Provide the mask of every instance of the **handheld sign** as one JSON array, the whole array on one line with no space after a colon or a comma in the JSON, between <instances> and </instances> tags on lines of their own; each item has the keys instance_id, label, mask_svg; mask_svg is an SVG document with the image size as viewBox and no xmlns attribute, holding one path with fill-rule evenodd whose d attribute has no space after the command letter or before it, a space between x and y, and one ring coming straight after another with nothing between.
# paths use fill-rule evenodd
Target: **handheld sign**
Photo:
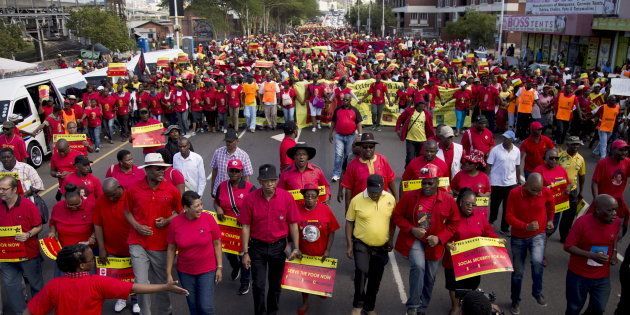
<instances>
[{"instance_id":1,"label":"handheld sign","mask_svg":"<svg viewBox=\"0 0 630 315\"><path fill-rule=\"evenodd\" d=\"M337 264L337 259L331 258L327 258L322 262L320 257L303 255L301 260L286 261L285 264L281 284L282 288L300 292L323 296L332 297L334 286Z\"/></svg>"},{"instance_id":2,"label":"handheld sign","mask_svg":"<svg viewBox=\"0 0 630 315\"><path fill-rule=\"evenodd\" d=\"M18 262L27 260L26 256L27 258L25 243L16 240L15 237L16 236L23 233L20 225L17 226L4 226L0 227L0 262Z\"/></svg>"},{"instance_id":3,"label":"handheld sign","mask_svg":"<svg viewBox=\"0 0 630 315\"><path fill-rule=\"evenodd\" d=\"M500 239L483 237L476 237L452 243L455 249L450 249L452 257L454 274L456 281L490 273L504 272L513 271L512 264L506 248Z\"/></svg>"}]
</instances>

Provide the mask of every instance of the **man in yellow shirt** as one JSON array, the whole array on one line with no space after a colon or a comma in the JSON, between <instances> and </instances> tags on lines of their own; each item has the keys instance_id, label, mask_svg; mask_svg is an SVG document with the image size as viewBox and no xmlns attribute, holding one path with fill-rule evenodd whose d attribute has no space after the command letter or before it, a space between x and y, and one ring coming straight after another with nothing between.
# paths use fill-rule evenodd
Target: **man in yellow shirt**
<instances>
[{"instance_id":1,"label":"man in yellow shirt","mask_svg":"<svg viewBox=\"0 0 630 315\"><path fill-rule=\"evenodd\" d=\"M345 229L347 248L347 255L351 260L354 256L355 268L354 284L355 288L352 315L361 315L363 310L369 314L374 314L376 297L385 267L389 260L388 254L392 249L392 242L394 227L390 220L396 203L393 195L384 190L384 180L381 175L373 174L367 178L367 189L354 197L347 208Z\"/></svg>"},{"instance_id":2,"label":"man in yellow shirt","mask_svg":"<svg viewBox=\"0 0 630 315\"><path fill-rule=\"evenodd\" d=\"M561 242L564 243L574 220L577 210L577 205L580 200L583 199L582 194L584 186L586 171L586 166L585 161L578 151L583 144L579 137L575 136L570 136L566 142L567 147L566 151L561 151L559 154L559 159L558 163L566 170L570 182L569 191L569 209L561 213L561 217L559 225L560 237ZM554 226L558 226L558 222L554 222Z\"/></svg>"},{"instance_id":3,"label":"man in yellow shirt","mask_svg":"<svg viewBox=\"0 0 630 315\"><path fill-rule=\"evenodd\" d=\"M251 75L247 77L246 82L242 84L241 102L244 106L244 116L246 120L246 128L248 128L250 132L255 132L256 126L257 95L259 88L257 84L253 81L253 77Z\"/></svg>"}]
</instances>

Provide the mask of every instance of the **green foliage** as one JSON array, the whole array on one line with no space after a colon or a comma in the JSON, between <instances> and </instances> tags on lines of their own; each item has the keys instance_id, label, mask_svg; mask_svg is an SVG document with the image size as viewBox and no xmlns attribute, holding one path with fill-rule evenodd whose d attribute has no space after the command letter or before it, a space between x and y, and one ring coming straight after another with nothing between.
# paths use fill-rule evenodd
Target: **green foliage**
<instances>
[{"instance_id":1,"label":"green foliage","mask_svg":"<svg viewBox=\"0 0 630 315\"><path fill-rule=\"evenodd\" d=\"M369 8L369 4L362 4L358 6L356 4L346 13L345 18L349 25L356 29L357 21L357 6L359 9L359 15L362 30L366 28L370 9ZM380 35L381 31L382 13L382 8L381 1L377 1L372 4L371 13L371 32ZM386 5L385 8L385 24L386 28L394 27L396 22L395 16L390 7Z\"/></svg>"},{"instance_id":2,"label":"green foliage","mask_svg":"<svg viewBox=\"0 0 630 315\"><path fill-rule=\"evenodd\" d=\"M125 22L117 15L113 12L102 9L98 7L84 7L71 13L68 23L69 30L70 28L76 36L82 37L90 39L92 44L100 43L112 50L126 51L135 49L135 44L134 40L130 38Z\"/></svg>"},{"instance_id":3,"label":"green foliage","mask_svg":"<svg viewBox=\"0 0 630 315\"><path fill-rule=\"evenodd\" d=\"M27 44L22 37L22 32L19 25L13 24L5 24L0 21L0 43L2 43L0 46L0 57L11 58L15 53L20 51L26 48Z\"/></svg>"},{"instance_id":4,"label":"green foliage","mask_svg":"<svg viewBox=\"0 0 630 315\"><path fill-rule=\"evenodd\" d=\"M448 22L444 30L447 36L455 38L469 38L474 47L481 45L488 47L492 47L495 41L493 36L496 32L496 15L484 13L470 10L466 11L465 15L454 22Z\"/></svg>"}]
</instances>

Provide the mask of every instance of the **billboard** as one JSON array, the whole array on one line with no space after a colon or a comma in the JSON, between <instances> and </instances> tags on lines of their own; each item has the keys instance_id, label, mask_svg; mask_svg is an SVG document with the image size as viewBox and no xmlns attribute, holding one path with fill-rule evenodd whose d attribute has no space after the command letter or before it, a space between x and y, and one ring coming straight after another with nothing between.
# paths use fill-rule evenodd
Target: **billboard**
<instances>
[{"instance_id":1,"label":"billboard","mask_svg":"<svg viewBox=\"0 0 630 315\"><path fill-rule=\"evenodd\" d=\"M503 21L503 30L506 31L529 32L536 33L563 33L566 25L566 16L557 16L553 15L545 16L523 16L505 15Z\"/></svg>"},{"instance_id":2,"label":"billboard","mask_svg":"<svg viewBox=\"0 0 630 315\"><path fill-rule=\"evenodd\" d=\"M618 0L527 0L526 4L525 13L537 15L544 14L597 14L608 15L615 14L616 10L616 4Z\"/></svg>"}]
</instances>

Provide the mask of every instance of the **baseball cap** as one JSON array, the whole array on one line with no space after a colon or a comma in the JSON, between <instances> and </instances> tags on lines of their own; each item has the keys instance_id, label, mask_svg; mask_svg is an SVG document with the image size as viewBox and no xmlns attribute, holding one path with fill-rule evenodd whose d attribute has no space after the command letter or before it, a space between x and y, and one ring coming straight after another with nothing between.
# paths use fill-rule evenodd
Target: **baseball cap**
<instances>
[{"instance_id":1,"label":"baseball cap","mask_svg":"<svg viewBox=\"0 0 630 315\"><path fill-rule=\"evenodd\" d=\"M452 127L445 125L438 129L438 135L445 138L454 137L454 132L452 128Z\"/></svg>"},{"instance_id":2,"label":"baseball cap","mask_svg":"<svg viewBox=\"0 0 630 315\"><path fill-rule=\"evenodd\" d=\"M629 146L627 142L621 139L618 139L614 141L613 142L611 145L611 150L616 150L626 148Z\"/></svg>"},{"instance_id":3,"label":"baseball cap","mask_svg":"<svg viewBox=\"0 0 630 315\"><path fill-rule=\"evenodd\" d=\"M464 81L463 81L461 82L460 82L459 86L462 87L467 85L468 84Z\"/></svg>"},{"instance_id":4,"label":"baseball cap","mask_svg":"<svg viewBox=\"0 0 630 315\"><path fill-rule=\"evenodd\" d=\"M580 138L576 136L569 136L566 142L566 144L577 144L584 145L584 144Z\"/></svg>"},{"instance_id":5,"label":"baseball cap","mask_svg":"<svg viewBox=\"0 0 630 315\"><path fill-rule=\"evenodd\" d=\"M530 130L535 130L542 129L543 127L543 126L540 122L536 121L535 121L530 124Z\"/></svg>"},{"instance_id":6,"label":"baseball cap","mask_svg":"<svg viewBox=\"0 0 630 315\"><path fill-rule=\"evenodd\" d=\"M504 135L502 136L508 139L514 140L516 139L516 135L515 135L514 131L510 130L505 131L502 135Z\"/></svg>"},{"instance_id":7,"label":"baseball cap","mask_svg":"<svg viewBox=\"0 0 630 315\"><path fill-rule=\"evenodd\" d=\"M238 159L233 159L229 161L228 160L227 167L228 170L233 169L243 170L244 169L242 161Z\"/></svg>"},{"instance_id":8,"label":"baseball cap","mask_svg":"<svg viewBox=\"0 0 630 315\"><path fill-rule=\"evenodd\" d=\"M382 176L377 174L373 174L367 177L367 189L368 193L379 193L383 191L384 185L384 180Z\"/></svg>"}]
</instances>

